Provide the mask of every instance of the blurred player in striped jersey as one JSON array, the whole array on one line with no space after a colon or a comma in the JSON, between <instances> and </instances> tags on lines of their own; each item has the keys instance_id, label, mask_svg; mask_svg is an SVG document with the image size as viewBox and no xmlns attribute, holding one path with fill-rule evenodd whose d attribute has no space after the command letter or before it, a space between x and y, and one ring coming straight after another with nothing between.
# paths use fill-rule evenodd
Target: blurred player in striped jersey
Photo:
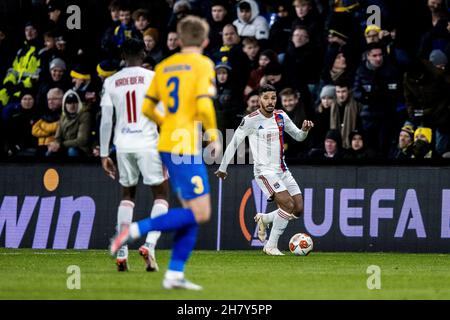
<instances>
[{"instance_id":1,"label":"blurred player in striped jersey","mask_svg":"<svg viewBox=\"0 0 450 320\"><path fill-rule=\"evenodd\" d=\"M127 67L105 80L101 105L102 113L100 131L100 149L103 169L112 179L116 179L116 168L109 154L110 142L113 124L113 113L115 113L116 121L114 133L114 142L117 152L117 160L119 175L119 181L122 186L122 199L117 214L117 231L123 226L131 224L135 203L136 187L141 173L143 177L143 183L150 186L153 194L154 203L151 213L151 218L167 213L168 209L168 188L167 175L160 158L157 148L159 135L157 129L157 125L142 114L141 109L147 90L154 76L154 72L141 67L145 56L144 43L139 40L131 39L125 41L121 48L122 56L126 63ZM146 243L138 250L145 260L147 271L158 271L158 267L155 257L155 247L161 232L150 232L147 236ZM128 248L125 244L118 252L116 260L119 272L128 270Z\"/></svg>"},{"instance_id":2,"label":"blurred player in striped jersey","mask_svg":"<svg viewBox=\"0 0 450 320\"><path fill-rule=\"evenodd\" d=\"M258 237L263 243L266 239L266 230L269 224L272 224L270 236L263 250L268 255L284 255L278 248L278 241L288 224L290 220L298 218L303 212L303 197L299 187L285 163L284 156L284 131L298 141L304 141L307 137L309 131L314 125L311 121L305 120L300 131L284 111L275 110L277 99L276 89L270 85L265 85L259 89L260 109L245 117L227 148L219 170L214 174L222 179L226 179L228 165L233 158L237 149L248 135L254 162L254 172L257 183L268 199L276 201L278 209L267 214L258 213L255 217L258 227Z\"/></svg>"}]
</instances>

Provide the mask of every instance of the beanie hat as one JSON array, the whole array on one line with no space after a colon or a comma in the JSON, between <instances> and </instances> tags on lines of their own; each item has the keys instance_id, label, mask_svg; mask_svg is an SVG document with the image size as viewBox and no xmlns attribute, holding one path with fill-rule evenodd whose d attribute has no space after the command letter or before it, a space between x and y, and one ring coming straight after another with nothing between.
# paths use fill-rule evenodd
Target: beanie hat
<instances>
[{"instance_id":1,"label":"beanie hat","mask_svg":"<svg viewBox=\"0 0 450 320\"><path fill-rule=\"evenodd\" d=\"M216 70L221 69L219 68L224 68L231 72L232 68L229 62L228 61L228 57L223 57L220 62L216 64L215 69Z\"/></svg>"},{"instance_id":2,"label":"beanie hat","mask_svg":"<svg viewBox=\"0 0 450 320\"><path fill-rule=\"evenodd\" d=\"M111 76L117 72L119 68L119 62L115 60L104 60L97 65L97 71L98 75L106 78Z\"/></svg>"},{"instance_id":3,"label":"beanie hat","mask_svg":"<svg viewBox=\"0 0 450 320\"><path fill-rule=\"evenodd\" d=\"M322 88L320 96L321 99L325 97L329 97L334 98L336 95L336 90L335 86L331 85L327 85Z\"/></svg>"},{"instance_id":4,"label":"beanie hat","mask_svg":"<svg viewBox=\"0 0 450 320\"><path fill-rule=\"evenodd\" d=\"M361 136L362 140L364 140L364 135L361 130L356 129L352 131L349 135L349 140L352 141L354 137L354 136L358 135Z\"/></svg>"},{"instance_id":5,"label":"beanie hat","mask_svg":"<svg viewBox=\"0 0 450 320\"><path fill-rule=\"evenodd\" d=\"M336 142L339 148L342 144L342 140L340 131L336 129L332 129L327 132L325 139L326 140L330 139Z\"/></svg>"},{"instance_id":6,"label":"beanie hat","mask_svg":"<svg viewBox=\"0 0 450 320\"><path fill-rule=\"evenodd\" d=\"M85 65L80 64L73 68L73 69L70 74L72 78L84 80L89 80L92 78L88 69Z\"/></svg>"},{"instance_id":7,"label":"beanie hat","mask_svg":"<svg viewBox=\"0 0 450 320\"><path fill-rule=\"evenodd\" d=\"M24 89L20 91L20 98L21 100L24 96L29 95L33 96L34 99L35 97L35 90L34 90L31 88L24 88Z\"/></svg>"},{"instance_id":8,"label":"beanie hat","mask_svg":"<svg viewBox=\"0 0 450 320\"><path fill-rule=\"evenodd\" d=\"M66 68L66 64L63 60L59 58L56 58L51 61L49 66L49 70L51 70L55 68L63 69L65 72Z\"/></svg>"},{"instance_id":9,"label":"beanie hat","mask_svg":"<svg viewBox=\"0 0 450 320\"><path fill-rule=\"evenodd\" d=\"M429 59L429 61L433 63L434 66L445 65L449 64L448 63L448 59L446 55L442 50L438 49L431 51L431 53Z\"/></svg>"},{"instance_id":10,"label":"beanie hat","mask_svg":"<svg viewBox=\"0 0 450 320\"><path fill-rule=\"evenodd\" d=\"M402 127L400 132L404 132L408 133L412 141L414 138L414 128L410 125L406 125Z\"/></svg>"},{"instance_id":11,"label":"beanie hat","mask_svg":"<svg viewBox=\"0 0 450 320\"><path fill-rule=\"evenodd\" d=\"M432 130L431 128L421 127L417 129L414 134L414 140L416 140L419 135L424 135L429 143L433 142L432 141Z\"/></svg>"},{"instance_id":12,"label":"beanie hat","mask_svg":"<svg viewBox=\"0 0 450 320\"><path fill-rule=\"evenodd\" d=\"M379 26L375 25L368 25L365 30L365 34L366 36L369 32L374 31L378 32L378 34L381 30L381 28Z\"/></svg>"}]
</instances>

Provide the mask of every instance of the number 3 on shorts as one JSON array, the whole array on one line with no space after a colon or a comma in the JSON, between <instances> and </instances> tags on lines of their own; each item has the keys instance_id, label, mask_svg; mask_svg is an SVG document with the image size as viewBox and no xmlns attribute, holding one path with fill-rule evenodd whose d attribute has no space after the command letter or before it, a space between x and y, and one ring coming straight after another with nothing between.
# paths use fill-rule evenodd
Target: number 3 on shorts
<instances>
[{"instance_id":1,"label":"number 3 on shorts","mask_svg":"<svg viewBox=\"0 0 450 320\"><path fill-rule=\"evenodd\" d=\"M191 179L191 183L195 185L194 193L199 195L203 193L204 191L204 186L203 179L199 176L195 176Z\"/></svg>"}]
</instances>

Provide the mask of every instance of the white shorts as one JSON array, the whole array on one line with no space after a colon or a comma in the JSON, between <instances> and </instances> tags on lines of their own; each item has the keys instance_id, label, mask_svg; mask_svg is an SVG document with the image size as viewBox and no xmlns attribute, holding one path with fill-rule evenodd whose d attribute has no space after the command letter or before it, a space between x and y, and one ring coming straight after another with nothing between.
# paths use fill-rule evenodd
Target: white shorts
<instances>
[{"instance_id":1,"label":"white shorts","mask_svg":"<svg viewBox=\"0 0 450 320\"><path fill-rule=\"evenodd\" d=\"M120 179L118 180L123 187L130 187L135 186L138 184L140 173L143 177L143 184L151 186L156 186L161 184L168 179L168 176L166 168L164 168L158 152L156 149L151 151L132 153L117 153L117 160Z\"/></svg>"},{"instance_id":2,"label":"white shorts","mask_svg":"<svg viewBox=\"0 0 450 320\"><path fill-rule=\"evenodd\" d=\"M280 174L259 175L256 179L258 185L265 195L270 199L274 196L274 194L283 192L287 190L291 196L302 194L300 189L297 183L289 170L285 172Z\"/></svg>"}]
</instances>

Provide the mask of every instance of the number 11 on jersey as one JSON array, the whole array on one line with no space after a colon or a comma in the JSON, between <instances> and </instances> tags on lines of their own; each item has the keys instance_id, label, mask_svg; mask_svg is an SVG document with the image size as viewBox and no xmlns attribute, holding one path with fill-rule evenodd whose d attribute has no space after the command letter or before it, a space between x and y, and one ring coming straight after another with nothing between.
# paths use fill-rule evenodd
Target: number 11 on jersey
<instances>
[{"instance_id":1,"label":"number 11 on jersey","mask_svg":"<svg viewBox=\"0 0 450 320\"><path fill-rule=\"evenodd\" d=\"M136 96L136 92L134 91L127 91L126 95L127 115L128 123L137 123L137 115Z\"/></svg>"}]
</instances>

